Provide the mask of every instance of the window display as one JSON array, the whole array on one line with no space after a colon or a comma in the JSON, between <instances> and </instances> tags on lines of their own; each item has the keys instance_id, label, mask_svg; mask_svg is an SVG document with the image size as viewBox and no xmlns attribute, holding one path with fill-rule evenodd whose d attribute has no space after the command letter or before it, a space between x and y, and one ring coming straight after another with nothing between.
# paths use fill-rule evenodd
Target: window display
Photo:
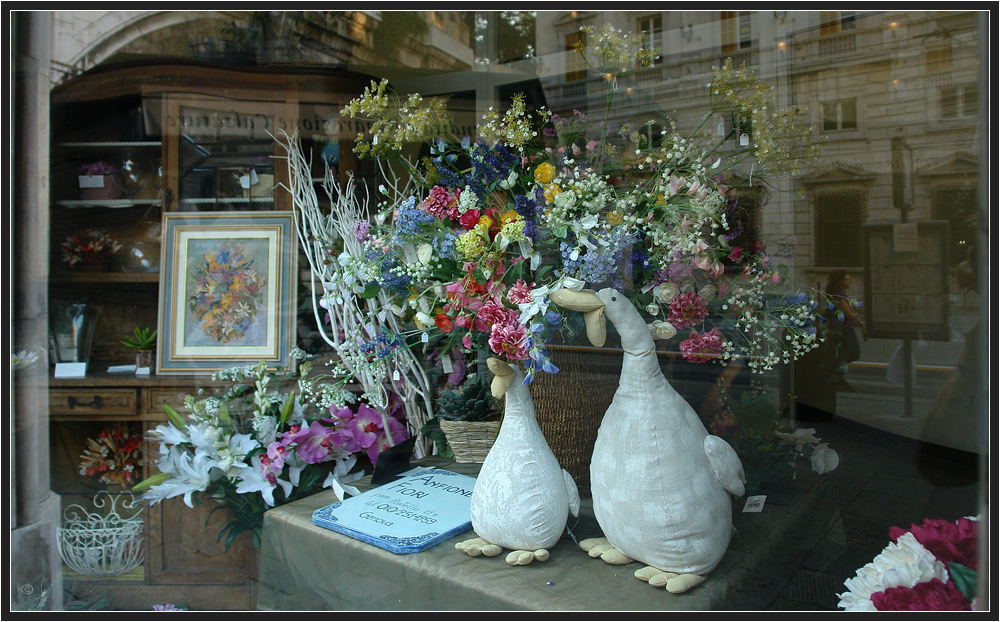
<instances>
[{"instance_id":1,"label":"window display","mask_svg":"<svg viewBox=\"0 0 1000 622\"><path fill-rule=\"evenodd\" d=\"M988 494L989 393L982 336L989 333L990 241L987 203L989 11L659 11L627 8L613 11L15 11L14 256L12 366L12 572L20 608L142 610L285 609L989 610ZM470 507L448 511L447 523L471 527L404 556L309 521L316 511L371 492L416 468L456 472L474 482ZM24 555L40 539L54 555ZM369 528L393 518L359 515Z\"/></svg>"}]
</instances>

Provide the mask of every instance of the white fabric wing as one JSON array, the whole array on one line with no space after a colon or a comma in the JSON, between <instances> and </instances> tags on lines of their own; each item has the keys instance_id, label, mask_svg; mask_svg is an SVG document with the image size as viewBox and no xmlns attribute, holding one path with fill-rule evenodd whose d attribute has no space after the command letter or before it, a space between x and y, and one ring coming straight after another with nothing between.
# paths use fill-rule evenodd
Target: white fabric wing
<instances>
[{"instance_id":1,"label":"white fabric wing","mask_svg":"<svg viewBox=\"0 0 1000 622\"><path fill-rule=\"evenodd\" d=\"M742 497L745 493L745 476L742 464L735 450L722 438L709 434L705 439L704 444L705 452L716 476L726 491Z\"/></svg>"}]
</instances>

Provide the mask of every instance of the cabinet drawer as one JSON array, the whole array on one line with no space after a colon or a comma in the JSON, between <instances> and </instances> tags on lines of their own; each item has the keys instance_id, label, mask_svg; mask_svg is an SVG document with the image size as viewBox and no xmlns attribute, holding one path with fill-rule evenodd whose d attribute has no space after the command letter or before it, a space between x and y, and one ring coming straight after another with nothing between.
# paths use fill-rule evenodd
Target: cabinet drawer
<instances>
[{"instance_id":1,"label":"cabinet drawer","mask_svg":"<svg viewBox=\"0 0 1000 622\"><path fill-rule=\"evenodd\" d=\"M137 415L137 393L135 389L113 389L93 387L84 387L71 389L49 389L49 409L51 415L77 415L81 416L100 415Z\"/></svg>"},{"instance_id":2,"label":"cabinet drawer","mask_svg":"<svg viewBox=\"0 0 1000 622\"><path fill-rule=\"evenodd\" d=\"M183 415L186 411L184 409L184 400L185 396L194 392L193 389L165 388L161 389L151 389L146 391L147 398L144 410L151 418L159 418L166 419L166 414L163 405L168 404Z\"/></svg>"}]
</instances>

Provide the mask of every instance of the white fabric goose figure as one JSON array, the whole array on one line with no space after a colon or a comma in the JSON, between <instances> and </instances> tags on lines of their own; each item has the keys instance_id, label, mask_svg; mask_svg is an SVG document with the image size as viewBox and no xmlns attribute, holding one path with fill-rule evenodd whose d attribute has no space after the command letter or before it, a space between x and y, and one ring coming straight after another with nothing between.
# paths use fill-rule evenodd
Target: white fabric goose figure
<instances>
[{"instance_id":1,"label":"white fabric goose figure","mask_svg":"<svg viewBox=\"0 0 1000 622\"><path fill-rule=\"evenodd\" d=\"M571 476L560 467L536 420L533 402L520 370L498 359L492 358L486 362L495 375L492 385L494 397L506 396L504 416L500 431L482 466L471 497L471 517L473 529L479 537L457 543L456 548L474 556L480 555L495 556L505 548L514 549L505 557L509 565L526 565L536 560L545 561L549 556L548 549L556 543L564 532L568 515L578 516L580 503L577 488Z\"/></svg>"},{"instance_id":2,"label":"white fabric goose figure","mask_svg":"<svg viewBox=\"0 0 1000 622\"><path fill-rule=\"evenodd\" d=\"M606 537L586 540L580 544L591 555L617 565L636 560L648 565L634 573L638 578L677 594L700 584L725 554L733 531L729 493L743 496L745 480L742 465L735 451L724 440L709 434L691 406L672 387L662 373L655 352L655 343L645 322L628 298L610 287L595 294L592 290L560 290L549 296L554 303L568 309L584 311L589 339L597 346L604 345L605 314L619 332L624 353L619 386L599 428L591 464L591 485L595 516Z\"/></svg>"}]
</instances>

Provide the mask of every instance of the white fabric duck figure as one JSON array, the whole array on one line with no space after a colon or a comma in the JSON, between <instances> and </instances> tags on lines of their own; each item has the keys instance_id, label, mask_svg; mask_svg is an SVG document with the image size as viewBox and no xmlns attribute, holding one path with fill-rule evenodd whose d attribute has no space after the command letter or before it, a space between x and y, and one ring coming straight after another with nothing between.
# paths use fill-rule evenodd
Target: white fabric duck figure
<instances>
[{"instance_id":1,"label":"white fabric duck figure","mask_svg":"<svg viewBox=\"0 0 1000 622\"><path fill-rule=\"evenodd\" d=\"M691 406L671 386L660 369L651 332L629 298L609 287L596 293L591 290L558 290L549 297L554 303L565 308L584 312L589 339L596 345L603 345L606 331L605 314L619 332L624 353L619 386L599 428L591 463L591 486L595 516L606 537L583 540L580 547L612 564L624 564L635 560L647 565L636 572L634 576L676 594L700 584L723 557L733 532L730 495L743 496L745 480L742 465L734 449L722 439L709 434Z\"/></svg>"},{"instance_id":2,"label":"white fabric duck figure","mask_svg":"<svg viewBox=\"0 0 1000 622\"><path fill-rule=\"evenodd\" d=\"M495 375L491 388L495 397L506 395L504 417L498 436L483 463L471 497L471 520L473 529L479 537L458 543L455 547L473 556L495 556L505 548L514 549L505 557L508 565L526 565L534 561L545 561L550 556L548 551L564 533L568 515L579 516L580 501L576 485L571 476L560 467L536 420L533 402L520 370L498 359L492 358L486 362Z\"/></svg>"}]
</instances>

